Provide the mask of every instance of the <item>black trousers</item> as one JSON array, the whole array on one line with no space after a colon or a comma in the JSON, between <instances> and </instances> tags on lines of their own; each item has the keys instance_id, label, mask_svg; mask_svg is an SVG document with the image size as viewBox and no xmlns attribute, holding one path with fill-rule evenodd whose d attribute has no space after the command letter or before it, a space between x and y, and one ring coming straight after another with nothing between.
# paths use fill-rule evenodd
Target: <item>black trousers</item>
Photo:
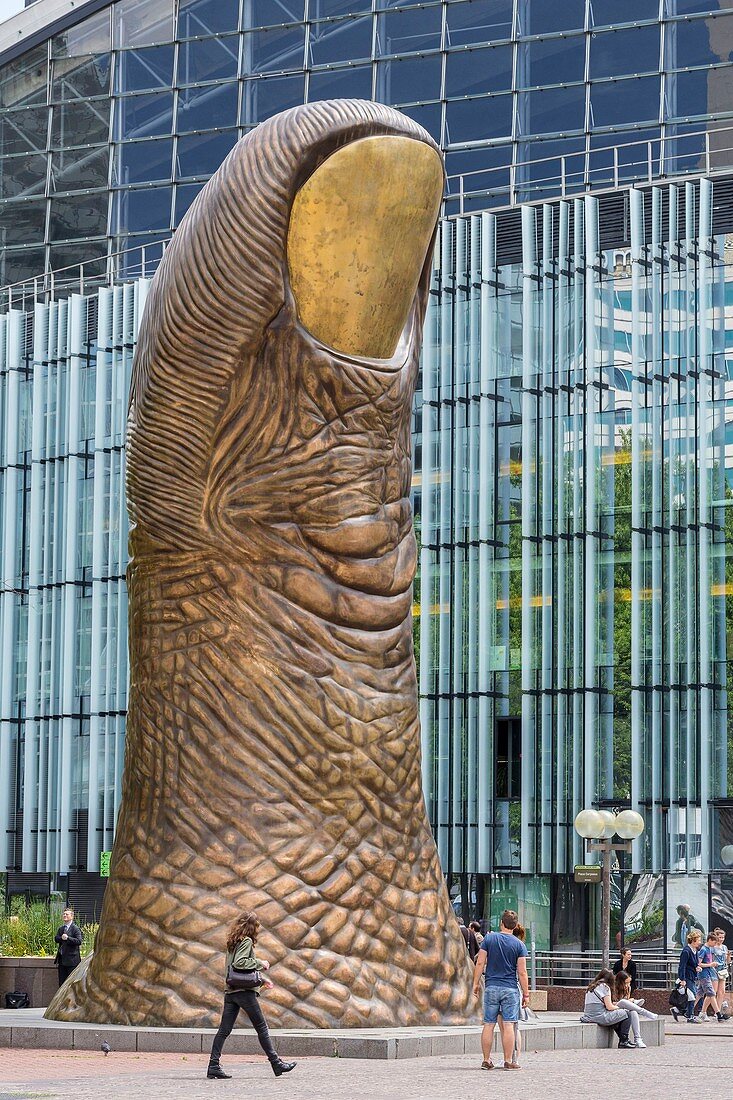
<instances>
[{"instance_id":1,"label":"black trousers","mask_svg":"<svg viewBox=\"0 0 733 1100\"><path fill-rule=\"evenodd\" d=\"M77 964L67 965L60 963L58 966L58 972L59 986L60 988L75 969Z\"/></svg>"},{"instance_id":2,"label":"black trousers","mask_svg":"<svg viewBox=\"0 0 733 1100\"><path fill-rule=\"evenodd\" d=\"M625 1042L628 1040L630 1029L630 1021L628 1017L627 1018L612 1026L618 1037L620 1042Z\"/></svg>"},{"instance_id":3,"label":"black trousers","mask_svg":"<svg viewBox=\"0 0 733 1100\"><path fill-rule=\"evenodd\" d=\"M225 995L221 1021L211 1049L210 1065L218 1065L224 1043L232 1031L240 1009L246 1013L257 1034L260 1046L271 1062L278 1061L278 1056L272 1044L267 1024L256 993L251 990L246 990Z\"/></svg>"}]
</instances>

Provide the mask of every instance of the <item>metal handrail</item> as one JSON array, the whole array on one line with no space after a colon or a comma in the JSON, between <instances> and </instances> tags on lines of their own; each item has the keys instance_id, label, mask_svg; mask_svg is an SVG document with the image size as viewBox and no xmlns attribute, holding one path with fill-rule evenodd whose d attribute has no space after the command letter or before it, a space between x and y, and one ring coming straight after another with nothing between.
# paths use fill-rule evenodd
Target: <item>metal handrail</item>
<instances>
[{"instance_id":1,"label":"metal handrail","mask_svg":"<svg viewBox=\"0 0 733 1100\"><path fill-rule=\"evenodd\" d=\"M154 274L172 237L151 244L134 246L93 257L86 261L45 272L30 279L22 280L0 287L0 308L25 310L27 297L31 303L41 301L55 301L57 295L77 292L83 295L86 287L97 287L111 285L120 280L121 258L138 253L141 259L138 264L129 265L125 278L129 280ZM105 261L105 272L97 275L89 274L90 269L98 266Z\"/></svg>"},{"instance_id":2,"label":"metal handrail","mask_svg":"<svg viewBox=\"0 0 733 1100\"><path fill-rule=\"evenodd\" d=\"M537 984L541 987L558 985L573 986L586 986L602 968L602 957L600 951L579 952L536 951ZM679 952L633 950L633 959L637 966L639 985L648 988L669 988L676 978L679 960Z\"/></svg>"},{"instance_id":3,"label":"metal handrail","mask_svg":"<svg viewBox=\"0 0 733 1100\"><path fill-rule=\"evenodd\" d=\"M458 216L465 215L467 203L472 200L493 210L533 201L532 195L552 190L552 198L563 198L605 187L616 188L642 182L648 184L658 180L729 170L733 167L733 155L724 156L724 163L712 164L724 154L733 154L733 125L710 130L701 129L680 135L661 135L657 138L632 141L566 154L549 156L491 168L479 168L447 176L446 201L459 202ZM522 180L529 169L559 163L559 170L532 180ZM703 148L674 153L671 148L696 140ZM598 158L609 154L610 165L592 168L590 158ZM638 159L620 161L620 151L638 149ZM720 145L715 141L711 152L711 137L728 134L732 144ZM476 177L488 178L488 185L471 189L470 179ZM686 170L680 162L696 157L696 163ZM510 181L491 186L491 178L500 179L508 176ZM571 171L574 164L583 165ZM457 190L451 186L457 180Z\"/></svg>"}]
</instances>

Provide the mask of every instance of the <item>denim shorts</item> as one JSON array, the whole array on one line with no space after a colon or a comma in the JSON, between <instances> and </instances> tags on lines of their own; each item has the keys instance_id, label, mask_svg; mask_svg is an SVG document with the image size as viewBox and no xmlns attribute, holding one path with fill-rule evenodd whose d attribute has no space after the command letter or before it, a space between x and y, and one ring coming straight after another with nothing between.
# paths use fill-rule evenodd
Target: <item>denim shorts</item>
<instances>
[{"instance_id":1,"label":"denim shorts","mask_svg":"<svg viewBox=\"0 0 733 1100\"><path fill-rule=\"evenodd\" d=\"M493 987L489 986L485 989L484 998L484 1023L496 1023L500 1013L505 1023L518 1022L521 1003L519 990L506 987Z\"/></svg>"},{"instance_id":2,"label":"denim shorts","mask_svg":"<svg viewBox=\"0 0 733 1100\"><path fill-rule=\"evenodd\" d=\"M697 991L698 997L705 996L709 996L711 997L715 995L715 988L716 984L709 976L700 974L698 978L697 985Z\"/></svg>"}]
</instances>

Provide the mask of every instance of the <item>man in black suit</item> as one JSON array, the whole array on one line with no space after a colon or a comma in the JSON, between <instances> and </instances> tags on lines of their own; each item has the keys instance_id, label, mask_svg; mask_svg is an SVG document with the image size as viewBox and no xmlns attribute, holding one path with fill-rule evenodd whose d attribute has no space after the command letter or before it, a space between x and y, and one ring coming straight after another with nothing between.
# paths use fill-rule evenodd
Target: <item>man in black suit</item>
<instances>
[{"instance_id":1,"label":"man in black suit","mask_svg":"<svg viewBox=\"0 0 733 1100\"><path fill-rule=\"evenodd\" d=\"M65 982L72 972L81 961L80 948L82 941L82 933L80 929L74 922L74 910L68 907L62 914L63 924L59 929L55 937L55 942L59 945L55 959L58 969L59 987Z\"/></svg>"}]
</instances>

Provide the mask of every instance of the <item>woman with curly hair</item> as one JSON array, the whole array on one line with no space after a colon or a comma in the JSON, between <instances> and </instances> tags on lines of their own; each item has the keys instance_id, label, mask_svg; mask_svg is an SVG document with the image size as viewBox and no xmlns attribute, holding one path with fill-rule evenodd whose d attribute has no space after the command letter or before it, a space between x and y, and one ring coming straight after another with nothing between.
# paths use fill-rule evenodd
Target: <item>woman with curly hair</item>
<instances>
[{"instance_id":1,"label":"woman with curly hair","mask_svg":"<svg viewBox=\"0 0 733 1100\"><path fill-rule=\"evenodd\" d=\"M213 1042L207 1074L207 1078L230 1079L231 1075L225 1073L220 1064L222 1048L233 1028L240 1010L246 1013L257 1034L259 1042L271 1065L276 1077L291 1071L297 1063L283 1061L274 1050L266 1021L258 1000L259 994L256 989L227 989L224 998L224 1006L219 1028ZM270 963L255 956L254 950L260 928L260 922L254 912L244 912L231 924L227 938L226 971L228 977L231 966L236 971L267 971ZM261 977L259 984L263 989L273 988L273 983L268 977Z\"/></svg>"}]
</instances>

